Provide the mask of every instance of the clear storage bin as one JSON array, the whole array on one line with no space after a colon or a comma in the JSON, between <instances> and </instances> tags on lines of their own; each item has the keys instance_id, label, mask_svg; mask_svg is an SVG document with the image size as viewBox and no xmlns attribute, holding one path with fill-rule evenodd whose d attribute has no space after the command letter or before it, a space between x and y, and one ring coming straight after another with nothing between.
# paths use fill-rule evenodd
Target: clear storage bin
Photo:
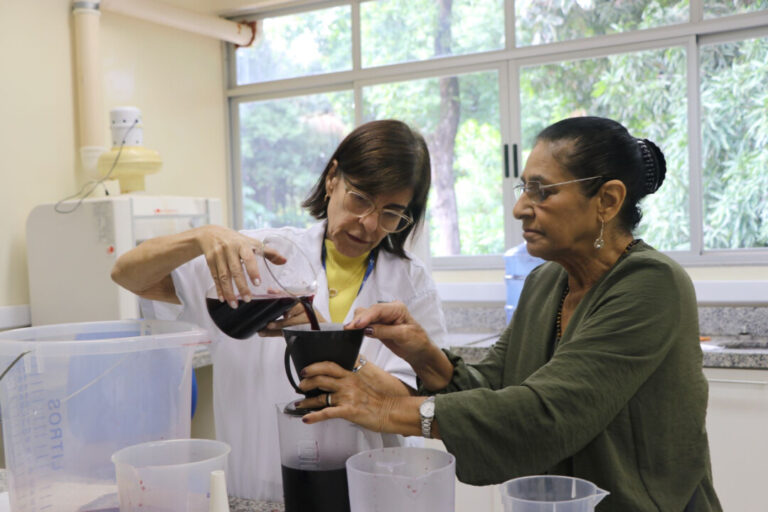
<instances>
[{"instance_id":1,"label":"clear storage bin","mask_svg":"<svg viewBox=\"0 0 768 512\"><path fill-rule=\"evenodd\" d=\"M52 512L93 511L118 507L115 473L110 455L123 447L152 440L189 437L192 364L195 349L210 339L205 331L191 324L179 322L134 320L128 321L72 323L20 329L0 333L0 372L6 369L19 355L24 354L0 381L0 405L11 508L16 512L48 511Z\"/></svg>"}]
</instances>

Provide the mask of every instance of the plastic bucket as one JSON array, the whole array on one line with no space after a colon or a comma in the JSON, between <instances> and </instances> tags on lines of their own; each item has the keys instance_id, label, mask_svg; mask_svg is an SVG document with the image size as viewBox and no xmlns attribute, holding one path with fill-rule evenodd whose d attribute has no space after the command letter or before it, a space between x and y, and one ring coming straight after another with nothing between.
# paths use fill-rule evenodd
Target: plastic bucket
<instances>
[{"instance_id":1,"label":"plastic bucket","mask_svg":"<svg viewBox=\"0 0 768 512\"><path fill-rule=\"evenodd\" d=\"M230 448L228 444L218 441L206 439L176 439L139 444L121 449L111 457L115 465L121 512L209 512L211 471L225 469Z\"/></svg>"},{"instance_id":2,"label":"plastic bucket","mask_svg":"<svg viewBox=\"0 0 768 512\"><path fill-rule=\"evenodd\" d=\"M45 511L99 510L117 506L116 480L111 455L123 447L152 440L189 437L190 423L192 360L196 347L210 341L205 331L191 324L179 322L131 321L71 323L13 330L0 333L0 373L21 354L25 353L8 371L0 382L0 402L10 502L13 512Z\"/></svg>"},{"instance_id":3,"label":"plastic bucket","mask_svg":"<svg viewBox=\"0 0 768 512\"><path fill-rule=\"evenodd\" d=\"M502 484L500 488L504 512L589 512L594 511L596 505L609 493L599 488L591 482L578 478L563 476L530 476L510 480Z\"/></svg>"},{"instance_id":4,"label":"plastic bucket","mask_svg":"<svg viewBox=\"0 0 768 512\"><path fill-rule=\"evenodd\" d=\"M455 457L449 453L434 449L410 447L397 447L364 451L349 458L346 463L349 486L351 512L398 511L414 511L418 510L453 511L455 506Z\"/></svg>"}]
</instances>

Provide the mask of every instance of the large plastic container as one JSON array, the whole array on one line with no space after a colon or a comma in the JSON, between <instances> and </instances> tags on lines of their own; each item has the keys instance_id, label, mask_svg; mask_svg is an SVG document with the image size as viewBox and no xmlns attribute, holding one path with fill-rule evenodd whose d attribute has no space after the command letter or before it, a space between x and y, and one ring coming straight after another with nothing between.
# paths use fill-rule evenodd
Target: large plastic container
<instances>
[{"instance_id":1,"label":"large plastic container","mask_svg":"<svg viewBox=\"0 0 768 512\"><path fill-rule=\"evenodd\" d=\"M410 447L396 447L365 451L350 457L346 463L349 485L351 512L432 511L453 511L455 507L455 457L449 453L437 449Z\"/></svg>"},{"instance_id":2,"label":"large plastic container","mask_svg":"<svg viewBox=\"0 0 768 512\"><path fill-rule=\"evenodd\" d=\"M13 512L52 511L93 511L117 507L117 488L111 455L123 447L152 440L189 437L192 363L194 349L210 340L205 331L191 324L179 322L134 320L130 321L71 323L13 330L0 333L0 374L21 354L25 353L0 381L0 402L10 502Z\"/></svg>"},{"instance_id":3,"label":"large plastic container","mask_svg":"<svg viewBox=\"0 0 768 512\"><path fill-rule=\"evenodd\" d=\"M230 448L228 444L218 441L206 439L175 439L138 444L121 449L111 457L115 465L120 502L120 512L209 512L211 487L211 472L225 470Z\"/></svg>"},{"instance_id":4,"label":"large plastic container","mask_svg":"<svg viewBox=\"0 0 768 512\"><path fill-rule=\"evenodd\" d=\"M506 301L505 310L507 324L511 319L513 314L517 306L520 294L527 276L532 270L544 262L545 260L531 255L527 252L526 243L524 242L506 251L504 255L505 267Z\"/></svg>"},{"instance_id":5,"label":"large plastic container","mask_svg":"<svg viewBox=\"0 0 768 512\"><path fill-rule=\"evenodd\" d=\"M500 488L504 512L590 512L595 510L595 506L609 493L599 488L591 482L574 477L541 475L513 479L501 484Z\"/></svg>"}]
</instances>

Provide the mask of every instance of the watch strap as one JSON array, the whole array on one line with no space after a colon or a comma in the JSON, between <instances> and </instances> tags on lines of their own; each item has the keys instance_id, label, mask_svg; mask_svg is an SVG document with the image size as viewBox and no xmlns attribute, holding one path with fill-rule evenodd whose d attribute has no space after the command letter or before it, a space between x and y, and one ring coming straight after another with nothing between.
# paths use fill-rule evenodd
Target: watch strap
<instances>
[{"instance_id":1,"label":"watch strap","mask_svg":"<svg viewBox=\"0 0 768 512\"><path fill-rule=\"evenodd\" d=\"M424 404L430 403L434 404L435 398L434 396L430 396L424 401L420 407L421 425L421 430L423 438L432 438L432 425L434 417L434 405L431 406L431 414L425 415L424 410Z\"/></svg>"}]
</instances>

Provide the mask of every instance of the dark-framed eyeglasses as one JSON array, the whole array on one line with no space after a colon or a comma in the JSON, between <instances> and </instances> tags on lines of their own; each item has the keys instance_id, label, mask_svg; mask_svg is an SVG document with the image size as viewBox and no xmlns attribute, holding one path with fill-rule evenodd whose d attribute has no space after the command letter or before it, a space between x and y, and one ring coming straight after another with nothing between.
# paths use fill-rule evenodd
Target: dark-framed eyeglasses
<instances>
[{"instance_id":1,"label":"dark-framed eyeglasses","mask_svg":"<svg viewBox=\"0 0 768 512\"><path fill-rule=\"evenodd\" d=\"M381 229L388 233L397 233L404 230L413 223L413 219L406 214L387 208L378 208L370 197L363 192L356 189L348 182L346 178L343 178L346 191L343 200L342 206L348 212L360 218L365 217L377 211L378 211L378 224Z\"/></svg>"},{"instance_id":2,"label":"dark-framed eyeglasses","mask_svg":"<svg viewBox=\"0 0 768 512\"><path fill-rule=\"evenodd\" d=\"M601 178L603 176L594 176L590 177L543 185L537 181L530 181L514 186L514 193L516 200L520 200L524 192L534 204L538 204L548 198L552 193L551 189L558 186Z\"/></svg>"}]
</instances>

